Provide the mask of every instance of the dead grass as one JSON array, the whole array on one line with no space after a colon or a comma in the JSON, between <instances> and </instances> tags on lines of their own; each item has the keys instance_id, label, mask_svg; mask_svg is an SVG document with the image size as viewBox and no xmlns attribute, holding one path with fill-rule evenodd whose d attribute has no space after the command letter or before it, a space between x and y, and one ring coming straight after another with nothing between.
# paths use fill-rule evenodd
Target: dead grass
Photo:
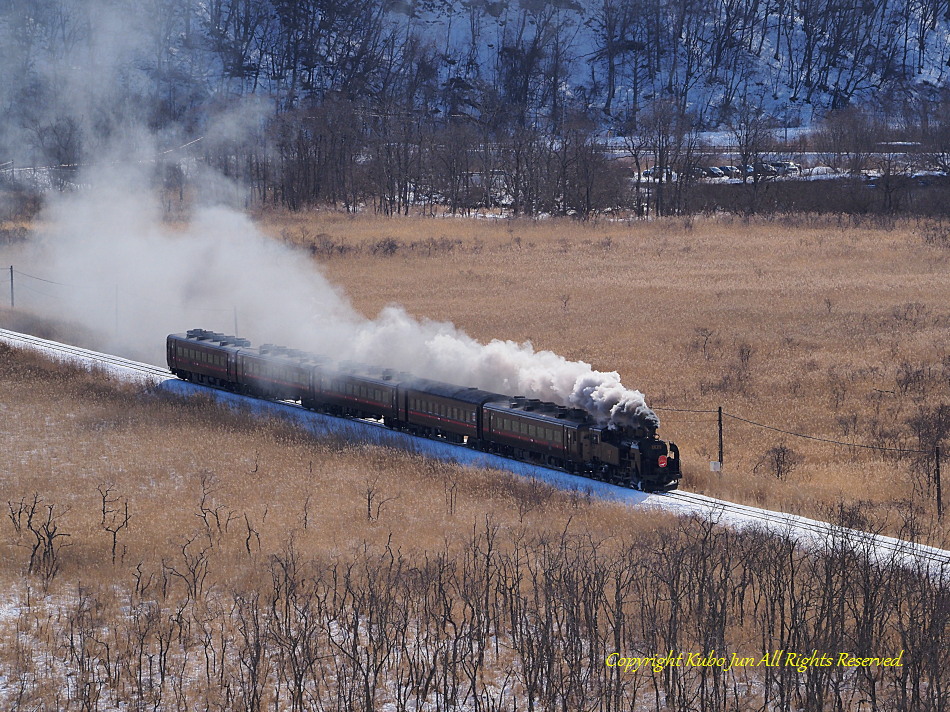
<instances>
[{"instance_id":1,"label":"dead grass","mask_svg":"<svg viewBox=\"0 0 950 712\"><path fill-rule=\"evenodd\" d=\"M873 680L879 699L896 699L902 681L920 676L923 690L940 689L945 665L925 665L939 657L945 615L926 575L881 573L870 558L833 551L826 556L796 551L792 541L717 527L707 520L671 518L599 502L499 472L470 470L400 451L304 434L286 423L219 406L209 398L180 398L139 389L0 345L0 428L7 451L0 497L9 511L0 536L0 698L12 709L304 709L338 699L334 710L379 709L407 696L448 709L496 696L521 709L536 670L556 681L582 669L593 678L581 692L591 701L602 699L605 657L616 650L740 651L757 657L786 643L789 619L796 651L856 639L858 629L874 631L867 649L882 654L906 645L911 675ZM26 576L30 552L28 528L14 514L34 502L52 517L58 573L45 577L43 566ZM627 687L621 707L634 709L634 699L656 699L656 709L667 709L671 684L653 675L654 697L645 678ZM684 690L705 691L710 679L705 670L685 669L676 682ZM842 674L834 682L849 706L868 695ZM443 682L425 689L407 672L420 661ZM561 709L569 693L557 690L534 709ZM748 693L735 708L762 709L762 695ZM803 689L805 676L784 676L770 684ZM836 604L846 611L829 634L826 612ZM908 626L936 633L905 644ZM735 691L751 682L748 672L728 681ZM730 688L717 682L710 696L722 700ZM129 528L114 524L128 504ZM113 562L110 526L116 531L117 555ZM302 689L315 704L299 704Z\"/></svg>"},{"instance_id":2,"label":"dead grass","mask_svg":"<svg viewBox=\"0 0 950 712\"><path fill-rule=\"evenodd\" d=\"M486 520L502 528L560 532L568 522L607 539L614 531L665 526L666 517L639 514L495 471L477 471L392 449L330 439L315 439L289 424L222 407L204 398L183 399L155 393L147 396L104 375L45 361L41 357L0 346L0 393L5 449L10 454L0 486L0 498L6 510L39 495L42 509L52 505L62 534L60 556L63 579L108 582L141 562L148 571L173 563L211 541L215 549L215 581L249 575L248 558L282 551L290 536L304 558L344 557L363 546L387 546L407 552L437 551L454 542L463 542ZM26 531L0 541L0 576L10 583L28 566L31 539ZM130 525L117 533L117 567L111 563L111 536L103 525L101 488L111 487L111 511L128 502Z\"/></svg>"},{"instance_id":3,"label":"dead grass","mask_svg":"<svg viewBox=\"0 0 950 712\"><path fill-rule=\"evenodd\" d=\"M653 406L725 411L774 427L838 441L912 449L933 447L917 438L907 422L950 400L950 252L923 238L926 226L909 221L876 223L855 218L801 216L779 220L744 220L728 216L644 223L398 218L379 218L318 212L300 215L265 215L261 222L274 236L308 250L333 282L340 284L362 312L371 317L388 303L400 303L416 316L451 321L478 338L525 340L604 370L619 370L626 384L643 390ZM870 523L882 523L900 506L933 514L931 465L909 455L895 456L797 438L726 419L724 474L708 473L708 461L718 458L715 415L660 411L663 435L680 443L687 463L685 486L713 495L811 514L840 501L868 503ZM801 463L778 478L764 455L782 445L801 457Z\"/></svg>"},{"instance_id":4,"label":"dead grass","mask_svg":"<svg viewBox=\"0 0 950 712\"><path fill-rule=\"evenodd\" d=\"M950 251L928 237L931 225L916 222L870 221L855 217L795 216L772 220L720 216L647 222L374 217L325 212L294 214L268 212L257 217L262 227L276 238L299 247L371 318L388 303L400 303L418 317L451 321L477 338L525 340L601 369L619 371L627 385L643 390L662 418L661 435L680 444L686 465L684 487L716 496L818 517L842 503L862 503L869 527L898 527L905 516L935 517L931 457L821 443L725 418L725 472L711 474L707 464L718 457L716 415L663 409L714 410L721 405L727 413L785 430L847 443L931 451L936 433L918 432L913 423L936 423L937 408L950 402ZM86 336L46 322L40 334L95 347ZM32 331L19 314L0 310L0 325ZM788 467L776 468L773 452L788 450Z\"/></svg>"}]
</instances>

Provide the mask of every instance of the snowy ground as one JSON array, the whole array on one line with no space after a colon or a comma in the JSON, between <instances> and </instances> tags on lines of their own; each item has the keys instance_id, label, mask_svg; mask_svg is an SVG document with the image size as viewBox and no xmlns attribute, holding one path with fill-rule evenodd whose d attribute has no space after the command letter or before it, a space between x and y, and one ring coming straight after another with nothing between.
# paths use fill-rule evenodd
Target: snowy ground
<instances>
[{"instance_id":1,"label":"snowy ground","mask_svg":"<svg viewBox=\"0 0 950 712\"><path fill-rule=\"evenodd\" d=\"M118 379L152 385L176 394L210 394L223 403L238 404L258 412L279 415L290 419L318 434L332 434L398 448L472 467L489 467L540 480L562 489L634 506L656 508L676 514L708 517L721 524L741 528L758 528L795 538L805 546L818 548L845 540L857 551L868 551L882 563L921 564L935 575L950 580L950 551L849 529L802 517L733 503L683 491L666 494L648 494L541 467L515 461L452 444L420 438L390 430L377 423L338 418L308 411L294 404L264 401L191 384L176 378L164 367L155 366L0 329L0 342L43 353L53 359L94 367Z\"/></svg>"}]
</instances>

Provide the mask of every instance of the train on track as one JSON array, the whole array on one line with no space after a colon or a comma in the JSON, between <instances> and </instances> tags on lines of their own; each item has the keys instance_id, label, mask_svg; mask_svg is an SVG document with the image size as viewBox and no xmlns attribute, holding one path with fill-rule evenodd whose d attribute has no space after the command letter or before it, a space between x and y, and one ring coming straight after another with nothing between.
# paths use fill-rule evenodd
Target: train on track
<instances>
[{"instance_id":1,"label":"train on track","mask_svg":"<svg viewBox=\"0 0 950 712\"><path fill-rule=\"evenodd\" d=\"M648 420L636 425L600 425L584 410L442 382L364 364L333 361L327 357L269 344L253 347L246 339L194 328L184 333L167 336L167 360L170 371L184 380L263 399L298 401L305 408L343 417L374 419L393 429L495 453L503 456L648 491L675 490L682 475L677 445L657 437L655 424Z\"/></svg>"}]
</instances>

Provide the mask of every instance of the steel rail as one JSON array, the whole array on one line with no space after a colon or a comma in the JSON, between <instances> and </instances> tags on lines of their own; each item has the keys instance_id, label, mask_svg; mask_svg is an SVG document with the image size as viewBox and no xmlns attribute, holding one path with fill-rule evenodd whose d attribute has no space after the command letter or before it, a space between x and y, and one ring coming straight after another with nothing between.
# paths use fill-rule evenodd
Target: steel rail
<instances>
[{"instance_id":1,"label":"steel rail","mask_svg":"<svg viewBox=\"0 0 950 712\"><path fill-rule=\"evenodd\" d=\"M822 539L829 542L838 541L868 545L899 557L911 557L925 560L932 564L947 566L947 572L950 573L950 551L910 541L850 528L832 523L713 498L688 491L679 490L673 492L657 494L662 497L703 509L712 514L719 512L737 515L751 524L762 523L762 528L772 532L795 531L818 535Z\"/></svg>"}]
</instances>

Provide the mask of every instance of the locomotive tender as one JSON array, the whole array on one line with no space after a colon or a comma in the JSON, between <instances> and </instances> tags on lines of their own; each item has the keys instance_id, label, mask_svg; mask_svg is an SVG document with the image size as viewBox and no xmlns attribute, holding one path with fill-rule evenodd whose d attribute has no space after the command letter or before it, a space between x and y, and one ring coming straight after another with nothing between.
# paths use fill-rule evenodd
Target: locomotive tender
<instances>
[{"instance_id":1,"label":"locomotive tender","mask_svg":"<svg viewBox=\"0 0 950 712\"><path fill-rule=\"evenodd\" d=\"M460 444L505 456L649 491L674 490L682 476L677 445L658 439L654 424L647 422L634 426L601 426L584 410L435 381L364 364L337 362L323 356L269 344L253 347L246 339L194 328L186 333L167 336L167 361L170 370L179 378L259 398L299 401L303 407L339 416L376 419L393 429Z\"/></svg>"}]
</instances>

